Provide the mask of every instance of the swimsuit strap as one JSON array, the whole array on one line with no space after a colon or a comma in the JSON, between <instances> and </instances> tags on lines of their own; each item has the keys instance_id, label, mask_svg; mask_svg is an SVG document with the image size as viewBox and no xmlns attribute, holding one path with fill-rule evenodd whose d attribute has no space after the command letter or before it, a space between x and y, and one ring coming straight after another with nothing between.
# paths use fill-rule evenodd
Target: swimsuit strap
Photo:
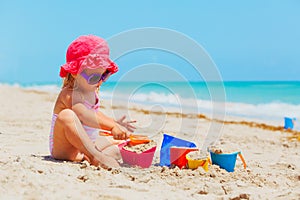
<instances>
[{"instance_id":1,"label":"swimsuit strap","mask_svg":"<svg viewBox=\"0 0 300 200\"><path fill-rule=\"evenodd\" d=\"M84 104L87 108L95 110L99 110L97 109L100 108L100 103L99 98L96 92L95 93L96 100L95 104L92 104L86 100L85 100L83 96L82 97L82 98L84 102Z\"/></svg>"}]
</instances>

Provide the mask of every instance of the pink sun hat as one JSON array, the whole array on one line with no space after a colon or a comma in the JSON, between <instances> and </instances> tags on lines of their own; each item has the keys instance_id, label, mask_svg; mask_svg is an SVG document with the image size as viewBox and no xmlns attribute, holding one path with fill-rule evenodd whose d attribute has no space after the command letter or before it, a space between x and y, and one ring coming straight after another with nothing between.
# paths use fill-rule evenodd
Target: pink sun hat
<instances>
[{"instance_id":1,"label":"pink sun hat","mask_svg":"<svg viewBox=\"0 0 300 200\"><path fill-rule=\"evenodd\" d=\"M72 42L69 46L67 50L66 57L66 63L60 67L60 77L65 78L69 72L74 75L81 73L86 68L92 69L96 69L100 67L105 68L112 74L118 72L118 66L114 62L110 60L109 55L109 48L105 40L97 36L91 35L85 35L79 37Z\"/></svg>"}]
</instances>

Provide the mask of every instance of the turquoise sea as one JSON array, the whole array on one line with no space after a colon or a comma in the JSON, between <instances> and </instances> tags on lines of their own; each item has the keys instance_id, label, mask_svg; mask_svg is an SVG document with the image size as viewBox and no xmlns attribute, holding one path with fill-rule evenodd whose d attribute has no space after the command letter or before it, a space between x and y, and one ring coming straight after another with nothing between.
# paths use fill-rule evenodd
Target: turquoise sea
<instances>
[{"instance_id":1,"label":"turquoise sea","mask_svg":"<svg viewBox=\"0 0 300 200\"><path fill-rule=\"evenodd\" d=\"M300 81L250 81L246 82L236 81L229 81L227 82L140 82L107 82L102 85L100 91L101 98L106 99L111 99L119 101L133 102L150 105L169 107L178 107L185 108L190 111L201 113L207 113L211 112L212 106L212 102L226 102L225 106L226 114L232 115L275 120L280 120L285 116L294 117L300 119ZM58 92L60 88L60 83L50 84L38 84L22 85L21 87L31 88L53 92Z\"/></svg>"},{"instance_id":2,"label":"turquoise sea","mask_svg":"<svg viewBox=\"0 0 300 200\"><path fill-rule=\"evenodd\" d=\"M102 91L108 93L116 90L121 93L136 93L148 95L152 93L167 95L173 94L174 95L178 95L184 98L195 98L201 100L211 100L210 90L215 90L219 91L224 88L227 102L255 104L284 103L294 105L300 105L300 82L267 82L259 81L261 82L254 81L256 82L231 82L215 83L213 82L209 84L204 82L187 82L189 83L181 82L141 82L109 83L111 82L105 83L102 87ZM157 99L151 99L155 101Z\"/></svg>"}]
</instances>

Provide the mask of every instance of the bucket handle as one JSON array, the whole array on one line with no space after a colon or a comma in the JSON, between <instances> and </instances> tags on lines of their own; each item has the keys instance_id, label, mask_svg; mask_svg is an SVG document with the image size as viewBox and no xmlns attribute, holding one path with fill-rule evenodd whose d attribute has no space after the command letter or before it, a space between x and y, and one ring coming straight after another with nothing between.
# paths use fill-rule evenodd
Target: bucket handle
<instances>
[{"instance_id":1,"label":"bucket handle","mask_svg":"<svg viewBox=\"0 0 300 200\"><path fill-rule=\"evenodd\" d=\"M246 163L246 162L244 158L241 153L240 151L238 154L243 164L245 170L247 166Z\"/></svg>"}]
</instances>

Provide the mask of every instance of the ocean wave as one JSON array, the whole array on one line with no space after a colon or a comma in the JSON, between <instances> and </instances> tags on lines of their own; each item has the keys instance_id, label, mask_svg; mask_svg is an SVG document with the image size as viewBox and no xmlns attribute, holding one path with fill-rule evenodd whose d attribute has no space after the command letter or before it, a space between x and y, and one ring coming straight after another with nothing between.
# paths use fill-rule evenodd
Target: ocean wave
<instances>
[{"instance_id":1,"label":"ocean wave","mask_svg":"<svg viewBox=\"0 0 300 200\"><path fill-rule=\"evenodd\" d=\"M286 116L291 117L300 118L300 104L297 105L279 102L274 102L259 104L255 104L236 102L225 102L223 103L200 99L191 99L182 97L177 94L168 94L152 92L148 93L140 93L132 95L119 94L115 94L108 92L103 92L101 96L105 99L108 99L115 98L113 99L129 102L144 104L159 104L163 106L178 107L185 108L192 112L197 113L203 113L207 114L212 112L214 108L217 113L221 113L224 111L228 115L251 117L267 119L277 120L281 119Z\"/></svg>"},{"instance_id":2,"label":"ocean wave","mask_svg":"<svg viewBox=\"0 0 300 200\"><path fill-rule=\"evenodd\" d=\"M296 118L300 118L300 105L296 105L284 103L274 102L263 104L258 104L256 105L252 104L238 103L226 102L226 110L227 114L232 115L237 115L254 117L268 119L281 119L286 116L289 117Z\"/></svg>"},{"instance_id":3,"label":"ocean wave","mask_svg":"<svg viewBox=\"0 0 300 200\"><path fill-rule=\"evenodd\" d=\"M243 116L256 118L278 120L282 120L284 116L300 119L300 104L292 104L280 102L272 101L274 102L256 104L237 102L226 102L222 104L218 102L213 102L209 100L187 98L183 97L178 94L170 94L155 92L141 93L129 94L119 93L117 94L110 91L101 91L99 96L103 99L111 99L119 101L123 101L127 103L135 103L147 105L156 105L158 104L165 107L171 107L182 108L182 110L186 112L197 113L211 114L213 110L221 113L225 111L226 115ZM53 93L57 93L61 90L60 86L53 84L47 85L34 85L23 87L23 88L31 90L43 91ZM14 83L13 87L22 87L19 85Z\"/></svg>"}]
</instances>

